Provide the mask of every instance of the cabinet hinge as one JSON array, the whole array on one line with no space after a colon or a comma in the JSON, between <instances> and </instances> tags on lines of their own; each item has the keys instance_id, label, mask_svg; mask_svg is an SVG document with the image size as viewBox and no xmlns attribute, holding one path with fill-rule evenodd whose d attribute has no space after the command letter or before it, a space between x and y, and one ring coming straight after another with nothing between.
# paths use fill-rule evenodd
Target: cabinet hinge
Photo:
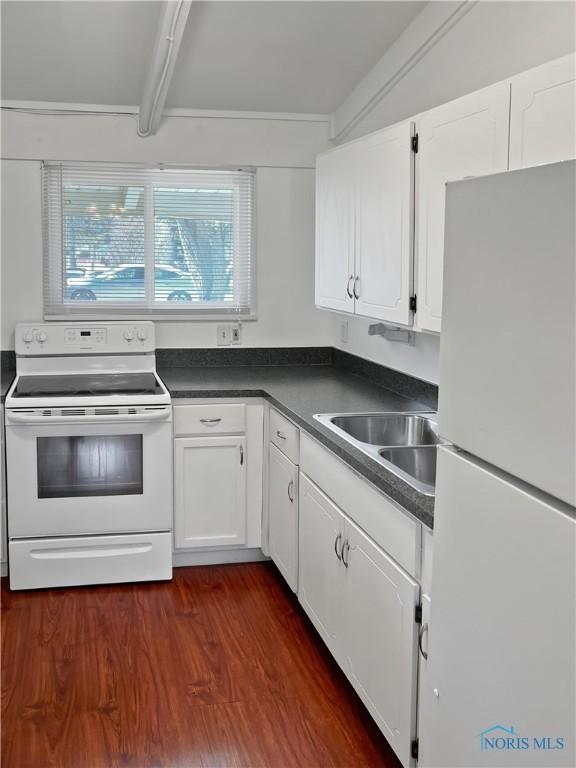
<instances>
[{"instance_id":1,"label":"cabinet hinge","mask_svg":"<svg viewBox=\"0 0 576 768\"><path fill-rule=\"evenodd\" d=\"M414 617L415 623L420 624L422 623L422 604L421 606L420 604L415 606Z\"/></svg>"},{"instance_id":2,"label":"cabinet hinge","mask_svg":"<svg viewBox=\"0 0 576 768\"><path fill-rule=\"evenodd\" d=\"M415 135L411 137L411 148L414 153L418 153L419 145L419 138L418 134L415 134Z\"/></svg>"},{"instance_id":3,"label":"cabinet hinge","mask_svg":"<svg viewBox=\"0 0 576 768\"><path fill-rule=\"evenodd\" d=\"M414 295L410 297L409 304L409 308L411 311L416 312L417 308L417 297L418 296Z\"/></svg>"},{"instance_id":4,"label":"cabinet hinge","mask_svg":"<svg viewBox=\"0 0 576 768\"><path fill-rule=\"evenodd\" d=\"M414 739L411 743L411 757L415 759L419 758L418 757L419 751L419 741L418 739Z\"/></svg>"}]
</instances>

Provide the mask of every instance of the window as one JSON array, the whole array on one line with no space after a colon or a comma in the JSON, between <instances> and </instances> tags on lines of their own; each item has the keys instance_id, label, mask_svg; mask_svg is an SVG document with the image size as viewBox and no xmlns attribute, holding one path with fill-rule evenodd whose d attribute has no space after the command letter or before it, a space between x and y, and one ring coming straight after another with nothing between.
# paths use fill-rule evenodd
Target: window
<instances>
[{"instance_id":1,"label":"window","mask_svg":"<svg viewBox=\"0 0 576 768\"><path fill-rule=\"evenodd\" d=\"M62 164L46 163L43 172L44 240L44 312L46 319L116 317L202 318L235 315L246 318L254 315L253 276L254 263L253 250L254 173L250 171L226 171L148 168L95 164Z\"/></svg>"}]
</instances>

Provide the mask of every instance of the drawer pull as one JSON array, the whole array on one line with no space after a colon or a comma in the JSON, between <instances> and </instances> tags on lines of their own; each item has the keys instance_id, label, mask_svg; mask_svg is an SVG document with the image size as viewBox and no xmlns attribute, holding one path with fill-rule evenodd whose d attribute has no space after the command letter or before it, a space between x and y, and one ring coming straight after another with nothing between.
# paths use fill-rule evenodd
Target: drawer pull
<instances>
[{"instance_id":1,"label":"drawer pull","mask_svg":"<svg viewBox=\"0 0 576 768\"><path fill-rule=\"evenodd\" d=\"M279 430L278 431L277 429L276 434L280 439L285 440L287 439L287 436Z\"/></svg>"},{"instance_id":2,"label":"drawer pull","mask_svg":"<svg viewBox=\"0 0 576 768\"><path fill-rule=\"evenodd\" d=\"M428 633L428 624L424 622L421 626L419 630L418 640L418 644L420 652L425 660L429 659L428 658L428 651L423 649L423 639L424 635Z\"/></svg>"},{"instance_id":3,"label":"drawer pull","mask_svg":"<svg viewBox=\"0 0 576 768\"><path fill-rule=\"evenodd\" d=\"M200 421L203 424L207 426L214 426L219 423L223 420L220 418L201 418Z\"/></svg>"},{"instance_id":4,"label":"drawer pull","mask_svg":"<svg viewBox=\"0 0 576 768\"><path fill-rule=\"evenodd\" d=\"M113 557L147 553L152 550L152 545L147 543L139 544L131 543L122 545L91 545L71 547L39 549L30 550L30 557L36 559L72 559L95 558Z\"/></svg>"}]
</instances>

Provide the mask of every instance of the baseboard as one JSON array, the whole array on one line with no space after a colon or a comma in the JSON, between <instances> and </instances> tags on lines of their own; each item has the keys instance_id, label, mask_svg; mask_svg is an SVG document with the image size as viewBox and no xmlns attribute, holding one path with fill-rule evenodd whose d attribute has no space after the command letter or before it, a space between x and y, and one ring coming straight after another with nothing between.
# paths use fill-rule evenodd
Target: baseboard
<instances>
[{"instance_id":1,"label":"baseboard","mask_svg":"<svg viewBox=\"0 0 576 768\"><path fill-rule=\"evenodd\" d=\"M173 552L173 567L240 563L257 562L268 560L260 548L244 548L240 549L231 549L195 551Z\"/></svg>"},{"instance_id":2,"label":"baseboard","mask_svg":"<svg viewBox=\"0 0 576 768\"><path fill-rule=\"evenodd\" d=\"M180 567L200 565L232 564L237 563L259 562L268 560L269 558L265 556L260 548L222 550L215 550L195 552L190 551L173 553L173 567ZM0 565L0 576L5 578L8 574L8 563L3 561Z\"/></svg>"}]
</instances>

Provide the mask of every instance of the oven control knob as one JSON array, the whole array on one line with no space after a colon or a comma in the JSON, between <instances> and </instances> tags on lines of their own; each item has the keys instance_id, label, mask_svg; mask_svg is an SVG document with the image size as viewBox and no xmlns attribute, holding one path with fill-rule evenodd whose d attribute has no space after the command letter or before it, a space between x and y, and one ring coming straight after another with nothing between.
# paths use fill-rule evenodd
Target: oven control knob
<instances>
[{"instance_id":1,"label":"oven control knob","mask_svg":"<svg viewBox=\"0 0 576 768\"><path fill-rule=\"evenodd\" d=\"M134 332L133 330L128 328L124 332L124 337L126 341L131 342L134 338Z\"/></svg>"},{"instance_id":2,"label":"oven control knob","mask_svg":"<svg viewBox=\"0 0 576 768\"><path fill-rule=\"evenodd\" d=\"M147 330L144 328L139 328L137 334L139 340L144 342L147 338Z\"/></svg>"},{"instance_id":3,"label":"oven control knob","mask_svg":"<svg viewBox=\"0 0 576 768\"><path fill-rule=\"evenodd\" d=\"M34 335L32 331L26 331L23 335L23 341L28 344L32 342L34 339Z\"/></svg>"},{"instance_id":4,"label":"oven control knob","mask_svg":"<svg viewBox=\"0 0 576 768\"><path fill-rule=\"evenodd\" d=\"M38 342L42 344L46 342L47 338L47 334L43 331L39 331L36 335L36 338Z\"/></svg>"}]
</instances>

